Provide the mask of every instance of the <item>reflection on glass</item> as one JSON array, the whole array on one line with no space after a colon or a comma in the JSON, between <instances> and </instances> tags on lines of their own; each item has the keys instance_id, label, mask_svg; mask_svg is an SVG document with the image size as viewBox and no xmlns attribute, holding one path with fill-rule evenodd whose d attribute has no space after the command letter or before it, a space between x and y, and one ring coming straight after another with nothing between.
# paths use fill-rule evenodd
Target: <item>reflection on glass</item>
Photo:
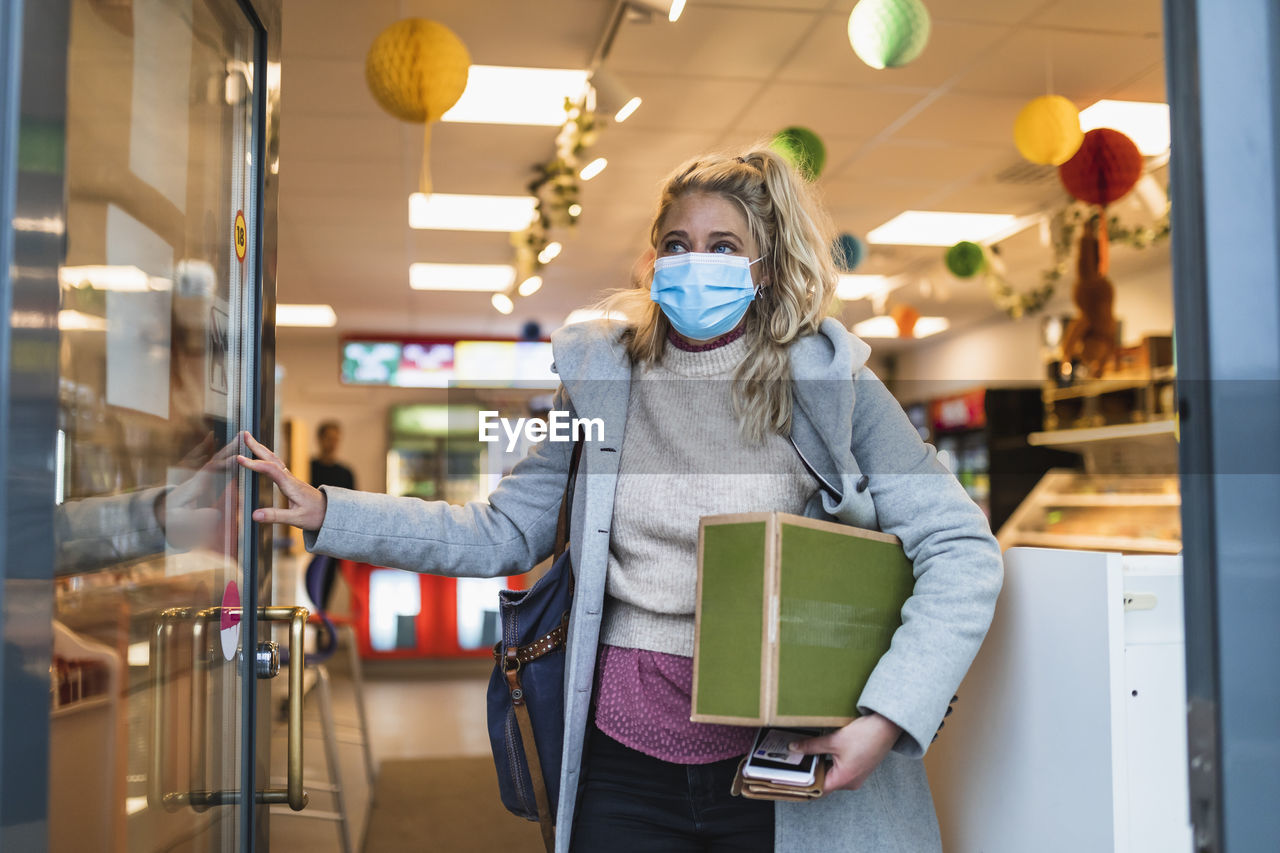
<instances>
[{"instance_id":1,"label":"reflection on glass","mask_svg":"<svg viewBox=\"0 0 1280 853\"><path fill-rule=\"evenodd\" d=\"M253 32L235 0L73 0L68 68L66 147L68 229L66 255L60 274L60 327L54 659L50 674L51 720L49 851L234 850L239 834L236 808L193 809L185 795L194 790L240 789L240 655L225 655L212 628L226 585L245 586L241 561L249 535L240 522L246 479L234 466L235 439L251 403L253 358L246 324L253 308L255 208ZM208 684L201 696L191 695L195 683Z\"/></svg>"}]
</instances>

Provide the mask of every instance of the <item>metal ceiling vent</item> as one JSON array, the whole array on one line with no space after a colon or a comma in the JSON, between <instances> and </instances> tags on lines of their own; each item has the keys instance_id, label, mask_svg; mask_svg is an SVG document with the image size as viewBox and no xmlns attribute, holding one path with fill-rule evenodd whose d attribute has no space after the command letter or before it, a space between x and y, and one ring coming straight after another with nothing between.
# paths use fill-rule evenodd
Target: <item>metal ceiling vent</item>
<instances>
[{"instance_id":1,"label":"metal ceiling vent","mask_svg":"<svg viewBox=\"0 0 1280 853\"><path fill-rule=\"evenodd\" d=\"M1021 158L996 173L993 178L995 183L1022 186L1034 186L1056 184L1058 180L1058 170L1056 166L1035 164Z\"/></svg>"}]
</instances>

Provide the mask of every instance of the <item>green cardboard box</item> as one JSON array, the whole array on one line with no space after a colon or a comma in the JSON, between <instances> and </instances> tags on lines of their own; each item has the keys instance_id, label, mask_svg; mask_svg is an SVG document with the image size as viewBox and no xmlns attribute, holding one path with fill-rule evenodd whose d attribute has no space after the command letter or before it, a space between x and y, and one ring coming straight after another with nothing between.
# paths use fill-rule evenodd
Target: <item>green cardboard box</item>
<instances>
[{"instance_id":1,"label":"green cardboard box","mask_svg":"<svg viewBox=\"0 0 1280 853\"><path fill-rule=\"evenodd\" d=\"M777 512L707 516L699 522L698 581L691 720L698 722L746 725L794 725L841 726L858 716L855 702L901 621L901 608L915 586L912 566L896 536Z\"/></svg>"}]
</instances>

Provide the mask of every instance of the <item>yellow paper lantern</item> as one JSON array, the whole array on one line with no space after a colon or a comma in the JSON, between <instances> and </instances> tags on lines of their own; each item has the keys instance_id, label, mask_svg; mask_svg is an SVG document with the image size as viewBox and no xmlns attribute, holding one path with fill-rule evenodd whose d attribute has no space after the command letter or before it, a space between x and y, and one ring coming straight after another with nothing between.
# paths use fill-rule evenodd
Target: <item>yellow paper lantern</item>
<instances>
[{"instance_id":1,"label":"yellow paper lantern","mask_svg":"<svg viewBox=\"0 0 1280 853\"><path fill-rule=\"evenodd\" d=\"M458 101L466 87L471 58L466 47L453 31L439 22L418 18L409 18L394 23L376 38L366 57L366 78L370 91L381 106L396 118L424 125L424 149L421 185L422 192L430 192L428 161L431 124L439 119Z\"/></svg>"},{"instance_id":2,"label":"yellow paper lantern","mask_svg":"<svg viewBox=\"0 0 1280 853\"><path fill-rule=\"evenodd\" d=\"M1014 122L1014 139L1019 152L1032 163L1057 166L1072 158L1081 145L1083 138L1078 111L1072 102L1060 95L1046 95L1034 99L1024 106Z\"/></svg>"}]
</instances>

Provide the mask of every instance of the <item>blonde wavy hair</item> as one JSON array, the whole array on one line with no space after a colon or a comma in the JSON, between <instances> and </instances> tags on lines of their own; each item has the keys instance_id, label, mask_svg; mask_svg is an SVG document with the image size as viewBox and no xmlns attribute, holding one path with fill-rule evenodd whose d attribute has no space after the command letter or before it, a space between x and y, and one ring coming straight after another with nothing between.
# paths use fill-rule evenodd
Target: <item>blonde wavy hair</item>
<instances>
[{"instance_id":1,"label":"blonde wavy hair","mask_svg":"<svg viewBox=\"0 0 1280 853\"><path fill-rule=\"evenodd\" d=\"M695 193L716 194L741 206L762 257L763 279L757 296L747 310L744 331L748 352L733 378L733 408L743 435L758 442L770 434L790 434L793 403L789 346L796 338L815 333L829 312L836 289L837 273L832 252L835 230L812 189L783 157L760 144L743 154L706 154L683 163L664 180L649 239L656 253L662 222L676 199ZM659 306L649 298L654 266L651 261L634 273L632 287L611 292L596 306L627 322L622 339L633 362L659 364L671 326Z\"/></svg>"}]
</instances>

